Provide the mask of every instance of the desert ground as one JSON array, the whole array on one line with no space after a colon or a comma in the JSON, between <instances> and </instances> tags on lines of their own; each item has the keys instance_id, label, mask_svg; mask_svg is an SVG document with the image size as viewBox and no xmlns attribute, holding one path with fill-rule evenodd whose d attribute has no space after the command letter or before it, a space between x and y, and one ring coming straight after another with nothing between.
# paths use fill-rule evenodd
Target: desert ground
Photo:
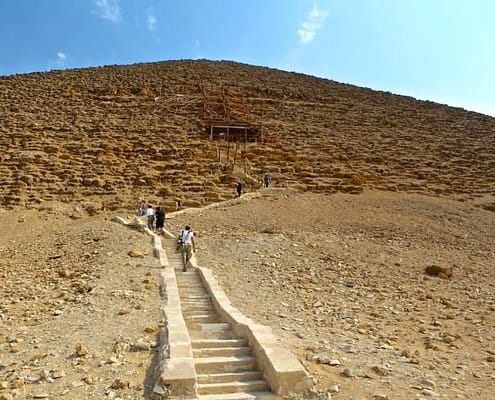
<instances>
[{"instance_id":1,"label":"desert ground","mask_svg":"<svg viewBox=\"0 0 495 400\"><path fill-rule=\"evenodd\" d=\"M139 199L164 207L168 215L166 226L172 233L190 223L197 234L199 264L212 270L236 307L254 320L268 326L289 345L314 379L314 389L300 396L317 400L495 399L495 279L495 118L480 113L297 73L227 61L181 60L36 73L0 77L0 400L36 399L150 399L156 374L160 327L164 324L160 308L166 296L149 236L112 221L115 216L134 216ZM246 194L231 204L237 182L241 180ZM272 176L273 187L260 189L260 179L266 172ZM248 140L240 128L256 132ZM237 137L228 135L232 126L237 126ZM188 211L174 215L177 208Z\"/></svg>"},{"instance_id":2,"label":"desert ground","mask_svg":"<svg viewBox=\"0 0 495 400\"><path fill-rule=\"evenodd\" d=\"M319 194L277 187L260 190L256 198L241 197L235 203L207 209L196 208L176 216L169 210L165 228L175 233L185 224L191 224L196 234L198 264L211 269L235 306L251 319L271 327L300 360L314 380L314 389L299 396L305 398L358 400L455 399L491 400L495 394L495 280L492 271L495 266L495 213L470 203L419 194L366 190L359 194ZM113 216L133 215L134 208L89 215L73 204L50 202L30 210L2 210L0 221L0 399L151 399L156 370L158 331L163 322L159 309L162 299L157 261L152 255L151 237L112 221ZM445 267L453 276L426 275L425 268L434 265ZM157 206L160 198L150 198Z\"/></svg>"}]
</instances>

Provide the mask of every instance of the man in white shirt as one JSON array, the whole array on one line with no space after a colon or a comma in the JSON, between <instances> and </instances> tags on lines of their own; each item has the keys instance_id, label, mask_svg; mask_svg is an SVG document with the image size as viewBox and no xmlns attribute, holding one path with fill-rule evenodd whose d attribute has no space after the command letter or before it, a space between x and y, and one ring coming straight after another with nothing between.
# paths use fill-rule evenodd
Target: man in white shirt
<instances>
[{"instance_id":1,"label":"man in white shirt","mask_svg":"<svg viewBox=\"0 0 495 400\"><path fill-rule=\"evenodd\" d=\"M186 225L184 229L180 231L179 240L182 242L181 249L183 268L183 270L185 273L190 264L190 260L192 257L193 252L196 252L194 237L194 233L189 225Z\"/></svg>"},{"instance_id":2,"label":"man in white shirt","mask_svg":"<svg viewBox=\"0 0 495 400\"><path fill-rule=\"evenodd\" d=\"M153 230L155 216L155 212L151 204L147 206L148 207L146 211L147 219L147 223L148 229Z\"/></svg>"}]
</instances>

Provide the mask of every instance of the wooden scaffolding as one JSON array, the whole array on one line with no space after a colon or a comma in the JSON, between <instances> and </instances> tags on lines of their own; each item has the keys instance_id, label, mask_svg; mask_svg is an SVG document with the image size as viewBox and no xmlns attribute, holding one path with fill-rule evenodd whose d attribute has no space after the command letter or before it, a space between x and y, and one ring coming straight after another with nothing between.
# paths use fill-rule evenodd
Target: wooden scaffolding
<instances>
[{"instance_id":1,"label":"wooden scaffolding","mask_svg":"<svg viewBox=\"0 0 495 400\"><path fill-rule=\"evenodd\" d=\"M205 84L202 88L203 104L203 114L202 118L204 131L212 141L223 140L230 142L237 142L242 143L263 141L263 130L260 124L256 124L250 110L246 97L240 88L230 85L224 85L220 86L216 85Z\"/></svg>"}]
</instances>

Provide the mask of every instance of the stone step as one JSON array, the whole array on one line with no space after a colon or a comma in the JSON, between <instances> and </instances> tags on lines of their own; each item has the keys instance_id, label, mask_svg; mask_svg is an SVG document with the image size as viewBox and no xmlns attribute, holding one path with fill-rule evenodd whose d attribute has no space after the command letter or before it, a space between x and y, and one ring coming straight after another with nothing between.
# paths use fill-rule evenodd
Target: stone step
<instances>
[{"instance_id":1,"label":"stone step","mask_svg":"<svg viewBox=\"0 0 495 400\"><path fill-rule=\"evenodd\" d=\"M236 356L234 357L243 356L252 356L252 351L250 347L221 347L218 348L193 349L193 353L194 357L202 358L211 357L217 357Z\"/></svg>"},{"instance_id":2,"label":"stone step","mask_svg":"<svg viewBox=\"0 0 495 400\"><path fill-rule=\"evenodd\" d=\"M197 322L185 320L186 325L189 331L205 332L202 330L201 324L202 326L203 322ZM206 332L207 333L211 333L211 331L206 331ZM220 331L223 332L227 332L225 331ZM215 331L213 332L217 332L219 331ZM226 330L229 331L231 330Z\"/></svg>"},{"instance_id":3,"label":"stone step","mask_svg":"<svg viewBox=\"0 0 495 400\"><path fill-rule=\"evenodd\" d=\"M178 274L178 278L177 279L184 282L189 282L193 284L202 284L202 279L198 272L193 269L188 268L187 272L184 274Z\"/></svg>"},{"instance_id":4,"label":"stone step","mask_svg":"<svg viewBox=\"0 0 495 400\"><path fill-rule=\"evenodd\" d=\"M182 299L187 300L207 300L211 301L211 297L209 294L201 293L193 293L185 291L183 291L180 295L181 301Z\"/></svg>"},{"instance_id":5,"label":"stone step","mask_svg":"<svg viewBox=\"0 0 495 400\"><path fill-rule=\"evenodd\" d=\"M191 288L192 289L199 289L206 290L204 286L202 281L198 279L199 280L192 280L184 278L184 275L188 276L187 272L186 274L178 275L179 277L177 280L177 283L178 287L187 289Z\"/></svg>"},{"instance_id":6,"label":"stone step","mask_svg":"<svg viewBox=\"0 0 495 400\"><path fill-rule=\"evenodd\" d=\"M236 382L245 381L262 380L262 376L260 371L245 371L243 372L212 374L197 375L197 382L201 384L216 383Z\"/></svg>"},{"instance_id":7,"label":"stone step","mask_svg":"<svg viewBox=\"0 0 495 400\"><path fill-rule=\"evenodd\" d=\"M191 338L191 340L205 339L216 340L235 339L235 337L233 333L230 329L226 331L203 331L194 329L190 329L192 330L189 330L189 335Z\"/></svg>"},{"instance_id":8,"label":"stone step","mask_svg":"<svg viewBox=\"0 0 495 400\"><path fill-rule=\"evenodd\" d=\"M208 291L202 286L193 286L189 283L182 284L182 286L179 282L178 286L179 290L184 293L198 293L202 294L209 295Z\"/></svg>"},{"instance_id":9,"label":"stone step","mask_svg":"<svg viewBox=\"0 0 495 400\"><path fill-rule=\"evenodd\" d=\"M240 392L251 392L266 391L270 390L270 389L266 381L262 380L256 380L252 381L230 382L223 383L219 383L197 384L198 395L215 394L233 393Z\"/></svg>"},{"instance_id":10,"label":"stone step","mask_svg":"<svg viewBox=\"0 0 495 400\"><path fill-rule=\"evenodd\" d=\"M185 306L189 306L193 307L197 305L204 306L212 306L213 304L211 300L212 299L202 297L192 298L188 296L180 296L180 302Z\"/></svg>"},{"instance_id":11,"label":"stone step","mask_svg":"<svg viewBox=\"0 0 495 400\"><path fill-rule=\"evenodd\" d=\"M202 282L202 279L198 272L198 271L193 268L188 268L188 270L186 274L179 274L177 279L179 279L185 281L198 282ZM181 267L182 267L182 261L179 261L179 262L175 264Z\"/></svg>"},{"instance_id":12,"label":"stone step","mask_svg":"<svg viewBox=\"0 0 495 400\"><path fill-rule=\"evenodd\" d=\"M184 301L211 301L211 297L207 294L203 293L191 293L182 291L180 295L180 299Z\"/></svg>"},{"instance_id":13,"label":"stone step","mask_svg":"<svg viewBox=\"0 0 495 400\"><path fill-rule=\"evenodd\" d=\"M184 316L187 315L199 315L212 314L216 314L216 311L212 306L211 304L209 305L191 306L186 305L182 305L182 311Z\"/></svg>"},{"instance_id":14,"label":"stone step","mask_svg":"<svg viewBox=\"0 0 495 400\"><path fill-rule=\"evenodd\" d=\"M254 357L250 356L240 356L238 357L218 357L196 358L195 357L194 362L197 374L209 374L233 372L238 372L254 370L256 369L256 361Z\"/></svg>"},{"instance_id":15,"label":"stone step","mask_svg":"<svg viewBox=\"0 0 495 400\"><path fill-rule=\"evenodd\" d=\"M232 393L219 394L205 395L199 395L198 398L200 400L256 400L261 399L266 400L275 399L276 397L273 392L266 391L262 392L256 392L248 393L244 392Z\"/></svg>"},{"instance_id":16,"label":"stone step","mask_svg":"<svg viewBox=\"0 0 495 400\"><path fill-rule=\"evenodd\" d=\"M193 310L198 309L208 309L206 308L215 309L211 300L191 301L184 301L182 298L181 303L182 309L186 308L193 309Z\"/></svg>"},{"instance_id":17,"label":"stone step","mask_svg":"<svg viewBox=\"0 0 495 400\"><path fill-rule=\"evenodd\" d=\"M191 308L202 307L212 306L212 302L209 300L202 300L192 301L186 300L188 301L182 300L181 299L181 304L182 308L186 308L191 307Z\"/></svg>"},{"instance_id":18,"label":"stone step","mask_svg":"<svg viewBox=\"0 0 495 400\"><path fill-rule=\"evenodd\" d=\"M190 329L189 332L191 340L201 340L205 339L214 340L226 340L235 339L234 333L230 330L218 331L210 331L194 330Z\"/></svg>"},{"instance_id":19,"label":"stone step","mask_svg":"<svg viewBox=\"0 0 495 400\"><path fill-rule=\"evenodd\" d=\"M177 275L181 277L177 279L177 283L179 287L188 288L192 288L205 290L203 283L200 279L193 280L184 278L184 275ZM191 275L187 275L185 276L189 276Z\"/></svg>"},{"instance_id":20,"label":"stone step","mask_svg":"<svg viewBox=\"0 0 495 400\"><path fill-rule=\"evenodd\" d=\"M180 300L186 302L207 302L205 301L211 302L211 298L209 295L197 294L182 293L180 296Z\"/></svg>"},{"instance_id":21,"label":"stone step","mask_svg":"<svg viewBox=\"0 0 495 400\"><path fill-rule=\"evenodd\" d=\"M202 282L201 281L195 282L197 281L179 280L178 278L177 282L177 286L181 289L187 290L191 289L207 291Z\"/></svg>"},{"instance_id":22,"label":"stone step","mask_svg":"<svg viewBox=\"0 0 495 400\"><path fill-rule=\"evenodd\" d=\"M243 347L247 345L247 340L243 338L241 339L236 338L236 339L219 340L203 339L195 340L191 341L193 349L197 348L200 349L209 348L232 347Z\"/></svg>"},{"instance_id":23,"label":"stone step","mask_svg":"<svg viewBox=\"0 0 495 400\"><path fill-rule=\"evenodd\" d=\"M186 307L182 307L182 313L185 315L194 315L212 313L216 313L216 311L212 304L208 305L190 305Z\"/></svg>"},{"instance_id":24,"label":"stone step","mask_svg":"<svg viewBox=\"0 0 495 400\"><path fill-rule=\"evenodd\" d=\"M184 286L178 285L178 288L181 295L196 295L200 296L211 297L210 296L207 290L203 288L192 288L187 286L187 283L186 286Z\"/></svg>"},{"instance_id":25,"label":"stone step","mask_svg":"<svg viewBox=\"0 0 495 400\"><path fill-rule=\"evenodd\" d=\"M202 278L201 277L198 273L198 271L193 268L188 268L187 272L184 274L178 274L177 279L180 280L194 282L202 282ZM182 261L181 261L174 263L173 261L172 264L180 267L182 273Z\"/></svg>"},{"instance_id":26,"label":"stone step","mask_svg":"<svg viewBox=\"0 0 495 400\"><path fill-rule=\"evenodd\" d=\"M178 287L187 289L189 288L206 290L201 280L190 280L182 277L178 279L177 278L177 283ZM185 273L187 274L182 274L187 276L189 274Z\"/></svg>"},{"instance_id":27,"label":"stone step","mask_svg":"<svg viewBox=\"0 0 495 400\"><path fill-rule=\"evenodd\" d=\"M219 322L218 317L216 313L212 313L208 314L200 313L202 314L190 315L184 316L186 323L214 323Z\"/></svg>"},{"instance_id":28,"label":"stone step","mask_svg":"<svg viewBox=\"0 0 495 400\"><path fill-rule=\"evenodd\" d=\"M210 308L211 309L184 309L183 308L182 313L185 319L189 318L187 317L192 317L202 315L217 315L214 309Z\"/></svg>"},{"instance_id":29,"label":"stone step","mask_svg":"<svg viewBox=\"0 0 495 400\"><path fill-rule=\"evenodd\" d=\"M207 291L206 290L194 289L186 288L182 288L178 286L180 293L180 295L185 297L189 296L194 297L202 297L210 299L211 297Z\"/></svg>"},{"instance_id":30,"label":"stone step","mask_svg":"<svg viewBox=\"0 0 495 400\"><path fill-rule=\"evenodd\" d=\"M190 307L201 306L213 306L213 302L210 298L202 297L196 297L198 298L190 297L185 295L181 295L179 299L181 303L182 304L186 306L192 306Z\"/></svg>"},{"instance_id":31,"label":"stone step","mask_svg":"<svg viewBox=\"0 0 495 400\"><path fill-rule=\"evenodd\" d=\"M177 280L177 286L181 289L188 291L189 290L201 290L205 292L207 292L207 291L202 282L191 281L185 280Z\"/></svg>"},{"instance_id":32,"label":"stone step","mask_svg":"<svg viewBox=\"0 0 495 400\"><path fill-rule=\"evenodd\" d=\"M204 310L200 311L189 310L185 310L185 312L183 312L183 317L186 322L205 323L219 323L222 322L218 320L218 315L214 312L205 312Z\"/></svg>"},{"instance_id":33,"label":"stone step","mask_svg":"<svg viewBox=\"0 0 495 400\"><path fill-rule=\"evenodd\" d=\"M202 332L211 332L230 331L231 327L229 323L221 322L214 322L210 323L209 322L205 323L198 323L198 326Z\"/></svg>"}]
</instances>

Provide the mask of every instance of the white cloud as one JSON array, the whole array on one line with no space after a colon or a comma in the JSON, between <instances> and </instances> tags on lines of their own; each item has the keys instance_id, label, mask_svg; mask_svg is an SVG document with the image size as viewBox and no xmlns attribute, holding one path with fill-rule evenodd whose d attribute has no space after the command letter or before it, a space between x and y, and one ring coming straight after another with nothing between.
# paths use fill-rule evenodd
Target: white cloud
<instances>
[{"instance_id":1,"label":"white cloud","mask_svg":"<svg viewBox=\"0 0 495 400\"><path fill-rule=\"evenodd\" d=\"M147 26L149 31L153 31L156 29L157 21L156 17L154 16L150 10L148 10L147 15Z\"/></svg>"},{"instance_id":2,"label":"white cloud","mask_svg":"<svg viewBox=\"0 0 495 400\"><path fill-rule=\"evenodd\" d=\"M120 5L120 0L94 0L94 3L98 9L93 12L97 15L102 18L116 23L121 21L122 17L121 18Z\"/></svg>"},{"instance_id":3,"label":"white cloud","mask_svg":"<svg viewBox=\"0 0 495 400\"><path fill-rule=\"evenodd\" d=\"M314 38L317 32L321 27L328 15L328 11L319 9L317 4L314 4L305 21L303 21L297 33L302 43L307 43L311 42Z\"/></svg>"},{"instance_id":4,"label":"white cloud","mask_svg":"<svg viewBox=\"0 0 495 400\"><path fill-rule=\"evenodd\" d=\"M58 66L65 66L65 61L67 60L67 56L66 54L62 52L58 52L57 55L57 59L55 63Z\"/></svg>"}]
</instances>

